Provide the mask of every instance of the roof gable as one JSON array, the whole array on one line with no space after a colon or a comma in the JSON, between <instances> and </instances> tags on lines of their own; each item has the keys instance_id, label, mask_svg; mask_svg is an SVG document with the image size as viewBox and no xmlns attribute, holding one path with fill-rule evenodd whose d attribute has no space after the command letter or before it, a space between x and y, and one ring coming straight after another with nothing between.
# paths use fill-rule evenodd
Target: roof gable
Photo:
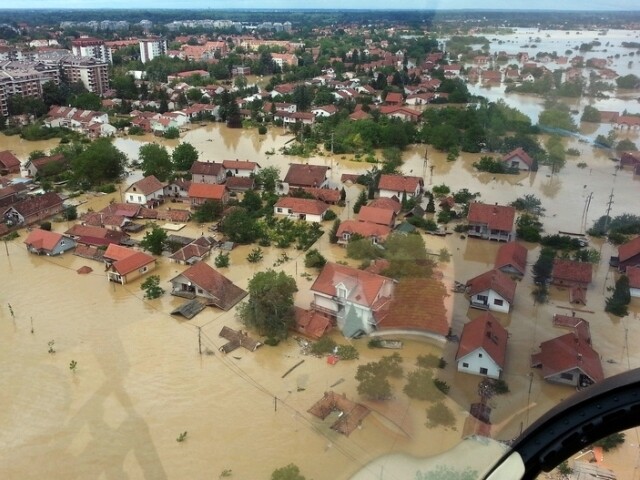
<instances>
[{"instance_id":1,"label":"roof gable","mask_svg":"<svg viewBox=\"0 0 640 480\"><path fill-rule=\"evenodd\" d=\"M499 270L494 269L473 278L466 283L468 295L475 295L484 292L488 290L492 290L498 294L510 303L512 303L515 297L516 283L510 277Z\"/></svg>"},{"instance_id":2,"label":"roof gable","mask_svg":"<svg viewBox=\"0 0 640 480\"><path fill-rule=\"evenodd\" d=\"M464 325L456 357L457 360L480 348L484 349L487 353L500 368L504 368L506 356L506 351L508 336L508 332L490 312L486 312Z\"/></svg>"},{"instance_id":3,"label":"roof gable","mask_svg":"<svg viewBox=\"0 0 640 480\"><path fill-rule=\"evenodd\" d=\"M159 191L163 190L164 184L159 181L154 175L150 175L134 183L128 187L126 191L132 191L141 193L146 196Z\"/></svg>"},{"instance_id":4,"label":"roof gable","mask_svg":"<svg viewBox=\"0 0 640 480\"><path fill-rule=\"evenodd\" d=\"M380 176L379 187L380 190L388 190L392 191L414 193L419 186L423 185L423 179L415 176L408 176L384 174Z\"/></svg>"},{"instance_id":5,"label":"roof gable","mask_svg":"<svg viewBox=\"0 0 640 480\"><path fill-rule=\"evenodd\" d=\"M64 237L58 233L40 229L33 229L24 242L26 245L39 250L45 250L49 251L53 250Z\"/></svg>"},{"instance_id":6,"label":"roof gable","mask_svg":"<svg viewBox=\"0 0 640 480\"><path fill-rule=\"evenodd\" d=\"M582 283L591 283L592 279L592 265L587 262L580 262L571 260L556 258L554 261L552 276L555 280L561 280L574 281Z\"/></svg>"},{"instance_id":7,"label":"roof gable","mask_svg":"<svg viewBox=\"0 0 640 480\"><path fill-rule=\"evenodd\" d=\"M626 243L619 246L618 251L619 261L623 262L639 254L640 254L640 235Z\"/></svg>"},{"instance_id":8,"label":"roof gable","mask_svg":"<svg viewBox=\"0 0 640 480\"><path fill-rule=\"evenodd\" d=\"M329 167L304 164L294 164L296 163L290 165L289 169L285 177L284 182L294 186L317 187L321 185L325 182Z\"/></svg>"},{"instance_id":9,"label":"roof gable","mask_svg":"<svg viewBox=\"0 0 640 480\"><path fill-rule=\"evenodd\" d=\"M528 251L522 244L515 242L509 242L500 246L496 256L495 264L495 268L500 269L507 266L510 266L516 269L520 274L524 275L526 266Z\"/></svg>"}]
</instances>

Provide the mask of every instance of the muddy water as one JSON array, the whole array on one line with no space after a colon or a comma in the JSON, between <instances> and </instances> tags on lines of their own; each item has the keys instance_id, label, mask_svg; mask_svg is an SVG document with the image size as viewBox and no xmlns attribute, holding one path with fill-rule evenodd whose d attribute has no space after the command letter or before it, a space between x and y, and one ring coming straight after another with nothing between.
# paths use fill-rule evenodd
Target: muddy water
<instances>
[{"instance_id":1,"label":"muddy water","mask_svg":"<svg viewBox=\"0 0 640 480\"><path fill-rule=\"evenodd\" d=\"M168 295L150 302L142 299L138 281L125 287L108 284L99 264L70 255L54 259L30 256L18 240L8 243L9 256L0 247L0 271L5 282L0 295L0 361L2 366L0 407L2 475L9 478L32 477L54 471L71 478L106 476L138 478L208 478L230 468L238 478L266 478L274 468L294 461L311 478L346 478L379 455L400 451L420 456L442 452L458 442L469 403L475 401L478 378L454 372L455 343L444 347L408 340L402 353L407 372L421 353L444 355L450 365L440 374L452 387L450 404L457 416L457 430L430 430L424 427L426 403L408 400L398 383L396 396L391 402L369 405L376 411L347 439L305 412L330 387L343 379L334 389L356 399L355 362L343 362L331 367L319 359L301 356L293 339L276 349L264 348L253 354L239 350L226 357L216 351L225 342L217 336L222 325L238 326L234 313L208 309L191 321L175 319L168 313L182 302ZM629 171L617 171L606 155L572 139L566 145L581 150L580 159L569 159L565 168L552 176L545 166L538 173L509 176L478 174L471 165L479 156L464 153L455 163L429 148L426 169L423 146L411 148L405 153L404 173L424 175L427 187L440 184L482 192L482 201L507 203L528 192L539 196L548 212L544 220L546 232L581 231L585 199L594 192L586 226L603 213L611 188L616 189L612 214L627 213L637 195L638 182ZM541 383L539 372L529 368L529 354L537 351L539 343L564 332L550 326L553 313L569 313L568 291L553 290L550 304L535 306L530 295L532 280L529 272L518 286L515 310L499 318L511 333L505 377L513 393L492 399L495 438L510 439L573 390ZM290 161L301 161L332 166L332 179L339 181L341 173L363 172L371 166L337 156L303 159L284 156L277 151L291 137L274 128L266 135L212 125L187 132L182 139L193 143L205 159L218 161L230 158L257 160L262 166L280 166L283 176ZM588 292L587 311L578 313L591 322L595 348L601 353L606 376L640 365L638 353L626 344L640 337L640 302L632 301L630 316L620 320L603 313L605 290L615 282L605 263L614 250L609 244L592 242L603 256ZM262 264L250 265L245 260L253 245L232 250L230 267L221 271L244 289L254 272L270 267L284 270L298 279L297 305L309 306L308 278L302 254L293 249L266 248ZM498 244L450 236L445 238L424 236L428 248L434 253L446 247L454 257L444 268L445 281L464 281L492 267ZM476 315L461 294L452 294L450 313L454 332L459 334L465 322ZM133 160L142 141L158 141L172 148L178 142L147 137L115 141ZM160 259L158 272L167 290L169 280L185 268ZM344 260L344 249L329 244L325 234L316 246L331 260ZM118 194L82 198L81 210L102 208ZM372 351L357 341L362 363L379 357L384 352ZM630 458L619 453L610 457L612 468L623 467ZM202 327L203 349L216 355L198 355L198 326ZM178 234L197 236L203 230L192 224ZM347 186L347 195L352 205L361 187ZM74 271L82 265L90 265L95 271L83 277ZM281 375L302 358L306 362L282 380ZM354 217L347 209L335 208L342 219ZM537 259L538 249L530 245L529 263ZM175 437L188 430L187 441L178 444ZM55 354L47 354L49 340L55 340ZM79 363L75 373L68 368L71 359ZM8 313L7 302L13 306L15 319ZM276 266L284 252L290 259ZM67 224L54 224L56 230L65 230ZM583 169L576 167L580 160L589 166Z\"/></svg>"}]
</instances>

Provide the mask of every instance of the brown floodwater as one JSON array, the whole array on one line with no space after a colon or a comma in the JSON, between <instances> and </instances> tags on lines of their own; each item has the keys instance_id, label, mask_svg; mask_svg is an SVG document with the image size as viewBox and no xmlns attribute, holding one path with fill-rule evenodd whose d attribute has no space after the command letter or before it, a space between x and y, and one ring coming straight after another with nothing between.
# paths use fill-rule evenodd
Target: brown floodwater
<instances>
[{"instance_id":1,"label":"brown floodwater","mask_svg":"<svg viewBox=\"0 0 640 480\"><path fill-rule=\"evenodd\" d=\"M138 282L123 286L108 283L100 264L71 255L53 259L28 255L22 244L25 234L7 244L8 254L0 247L0 270L4 281L0 296L0 389L0 474L6 478L27 478L52 475L69 478L214 478L227 468L238 478L267 478L274 468L294 462L308 478L347 478L378 456L401 452L423 457L439 453L459 442L469 403L476 401L478 378L454 371L455 344L439 345L407 338L402 353L406 372L413 368L416 356L431 352L449 361L439 376L452 386L449 403L457 418L455 429L425 427L427 403L408 399L401 391L401 381L391 402L367 403L375 412L348 438L329 430L330 421L320 422L305 411L330 388L358 400L354 377L357 365L389 353L367 349L365 340L354 341L362 359L330 366L323 360L302 355L293 339L275 348L265 347L254 353L238 350L224 357L216 348L226 342L217 336L223 325L239 327L234 311L206 310L190 321L174 318L168 313L182 301L166 294L159 300L144 301ZM463 153L454 163L430 147L426 166L424 146L410 147L405 154L404 173L424 176L427 187L444 183L453 188L482 192L481 201L507 203L528 192L539 196L548 212L544 219L546 232L569 231L579 232L604 213L610 192L614 189L613 215L632 211L640 184L630 171L618 171L607 155L571 138L566 146L580 149L581 157L568 159L566 167L554 175L544 166L536 173L511 176L479 174L471 166L480 156ZM510 333L505 378L512 393L491 399L493 436L501 441L511 438L574 390L541 382L539 371L529 369L529 355L537 351L539 343L565 332L550 325L553 313L569 313L568 291L553 289L549 304L534 306L531 295L532 283L530 271L519 284L513 313L498 317ZM339 183L340 174L362 172L372 166L347 156L318 156L306 159L284 156L278 151L291 137L276 127L261 137L255 131L231 130L216 124L188 131L181 140L192 142L205 160L248 159L281 168L283 176L289 163L300 161L332 166L332 179ZM629 315L621 320L603 313L605 295L615 279L606 262L615 249L607 243L592 241L602 258L587 294L587 306L576 314L590 321L595 347L601 354L606 376L640 366L640 356L633 345L640 336L640 301L633 299ZM231 251L231 265L221 272L245 289L252 274L269 266L297 277L296 305L307 307L311 299L308 289L316 273L304 268L304 255L294 249L265 248L261 264L248 264L245 257L254 246L242 246ZM428 249L434 253L445 247L453 254L450 262L442 267L445 282L464 281L492 267L498 244L451 235L446 237L423 236ZM459 334L464 323L476 315L462 295L452 293L448 304L454 332ZM134 160L143 141L157 141L172 148L179 142L147 137L116 138L116 145ZM1 137L2 148L12 149L23 161L31 150L52 148L58 141L25 145L16 137ZM627 448L605 458L617 472L627 472L637 461L634 451ZM329 260L345 260L345 249L329 244L325 234L316 245ZM118 194L82 197L79 211L102 208ZM162 258L157 271L166 290L169 279L185 269ZM206 229L190 224L177 234L196 236ZM352 205L362 187L347 186L347 197ZM198 355L198 327L202 327L202 347L213 355ZM586 222L582 219L587 195L594 193ZM90 275L79 275L74 271L85 264L94 268ZM529 244L529 265L536 260L539 249ZM305 362L283 379L281 375L303 358ZM353 218L353 212L335 207L341 218ZM185 442L176 442L179 433L188 431ZM55 355L48 353L48 342L54 340ZM68 224L58 222L53 229L64 231ZM78 363L75 373L68 368L72 359ZM11 304L16 318L11 317L7 304ZM284 252L289 260L278 264ZM139 177L138 170L127 182Z\"/></svg>"}]
</instances>

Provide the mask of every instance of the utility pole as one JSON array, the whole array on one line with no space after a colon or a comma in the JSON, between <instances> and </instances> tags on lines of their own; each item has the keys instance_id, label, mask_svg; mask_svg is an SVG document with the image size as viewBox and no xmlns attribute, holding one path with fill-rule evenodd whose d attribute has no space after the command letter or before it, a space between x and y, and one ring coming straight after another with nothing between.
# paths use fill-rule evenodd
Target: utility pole
<instances>
[{"instance_id":1,"label":"utility pole","mask_svg":"<svg viewBox=\"0 0 640 480\"><path fill-rule=\"evenodd\" d=\"M203 327L197 326L198 330L198 346L199 354L202 355L201 340L201 328Z\"/></svg>"},{"instance_id":2,"label":"utility pole","mask_svg":"<svg viewBox=\"0 0 640 480\"><path fill-rule=\"evenodd\" d=\"M4 241L6 253L7 256L9 256L8 246L7 244L7 240L5 239Z\"/></svg>"},{"instance_id":3,"label":"utility pole","mask_svg":"<svg viewBox=\"0 0 640 480\"><path fill-rule=\"evenodd\" d=\"M607 212L606 210L604 229L605 233L607 231L610 219L610 213L613 202L614 204L613 199L614 195L613 190L613 188L609 197L609 200L607 204Z\"/></svg>"},{"instance_id":4,"label":"utility pole","mask_svg":"<svg viewBox=\"0 0 640 480\"><path fill-rule=\"evenodd\" d=\"M274 412L277 412L277 401L278 401L277 397L274 396Z\"/></svg>"}]
</instances>

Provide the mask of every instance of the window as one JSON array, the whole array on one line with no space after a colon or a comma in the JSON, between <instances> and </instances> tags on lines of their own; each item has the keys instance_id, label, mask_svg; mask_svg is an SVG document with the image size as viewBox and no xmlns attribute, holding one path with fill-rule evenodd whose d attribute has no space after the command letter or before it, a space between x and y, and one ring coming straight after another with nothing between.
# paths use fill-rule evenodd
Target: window
<instances>
[{"instance_id":1,"label":"window","mask_svg":"<svg viewBox=\"0 0 640 480\"><path fill-rule=\"evenodd\" d=\"M478 353L478 358L483 358L483 354L482 353Z\"/></svg>"},{"instance_id":2,"label":"window","mask_svg":"<svg viewBox=\"0 0 640 480\"><path fill-rule=\"evenodd\" d=\"M139 273L143 273L147 272L148 268L149 267L145 266L139 269Z\"/></svg>"},{"instance_id":3,"label":"window","mask_svg":"<svg viewBox=\"0 0 640 480\"><path fill-rule=\"evenodd\" d=\"M277 207L277 213L282 213L282 209L281 207Z\"/></svg>"},{"instance_id":4,"label":"window","mask_svg":"<svg viewBox=\"0 0 640 480\"><path fill-rule=\"evenodd\" d=\"M485 295L477 295L477 297L476 297L479 302L484 303L486 304L488 300L488 297Z\"/></svg>"},{"instance_id":5,"label":"window","mask_svg":"<svg viewBox=\"0 0 640 480\"><path fill-rule=\"evenodd\" d=\"M462 365L464 369L465 368L468 368L469 366L469 364L465 362L464 361Z\"/></svg>"},{"instance_id":6,"label":"window","mask_svg":"<svg viewBox=\"0 0 640 480\"><path fill-rule=\"evenodd\" d=\"M561 379L566 380L573 380L573 374L571 373L567 373L565 372L560 374Z\"/></svg>"},{"instance_id":7,"label":"window","mask_svg":"<svg viewBox=\"0 0 640 480\"><path fill-rule=\"evenodd\" d=\"M141 202L142 200L142 196L138 195L137 198L138 202Z\"/></svg>"},{"instance_id":8,"label":"window","mask_svg":"<svg viewBox=\"0 0 640 480\"><path fill-rule=\"evenodd\" d=\"M494 305L498 306L502 306L504 305L504 301L501 299L494 299Z\"/></svg>"},{"instance_id":9,"label":"window","mask_svg":"<svg viewBox=\"0 0 640 480\"><path fill-rule=\"evenodd\" d=\"M345 288L341 286L339 287L337 287L337 293L339 298L346 298L347 294L346 288Z\"/></svg>"},{"instance_id":10,"label":"window","mask_svg":"<svg viewBox=\"0 0 640 480\"><path fill-rule=\"evenodd\" d=\"M487 368L480 368L479 373L483 375L487 375L488 373L488 372Z\"/></svg>"}]
</instances>

